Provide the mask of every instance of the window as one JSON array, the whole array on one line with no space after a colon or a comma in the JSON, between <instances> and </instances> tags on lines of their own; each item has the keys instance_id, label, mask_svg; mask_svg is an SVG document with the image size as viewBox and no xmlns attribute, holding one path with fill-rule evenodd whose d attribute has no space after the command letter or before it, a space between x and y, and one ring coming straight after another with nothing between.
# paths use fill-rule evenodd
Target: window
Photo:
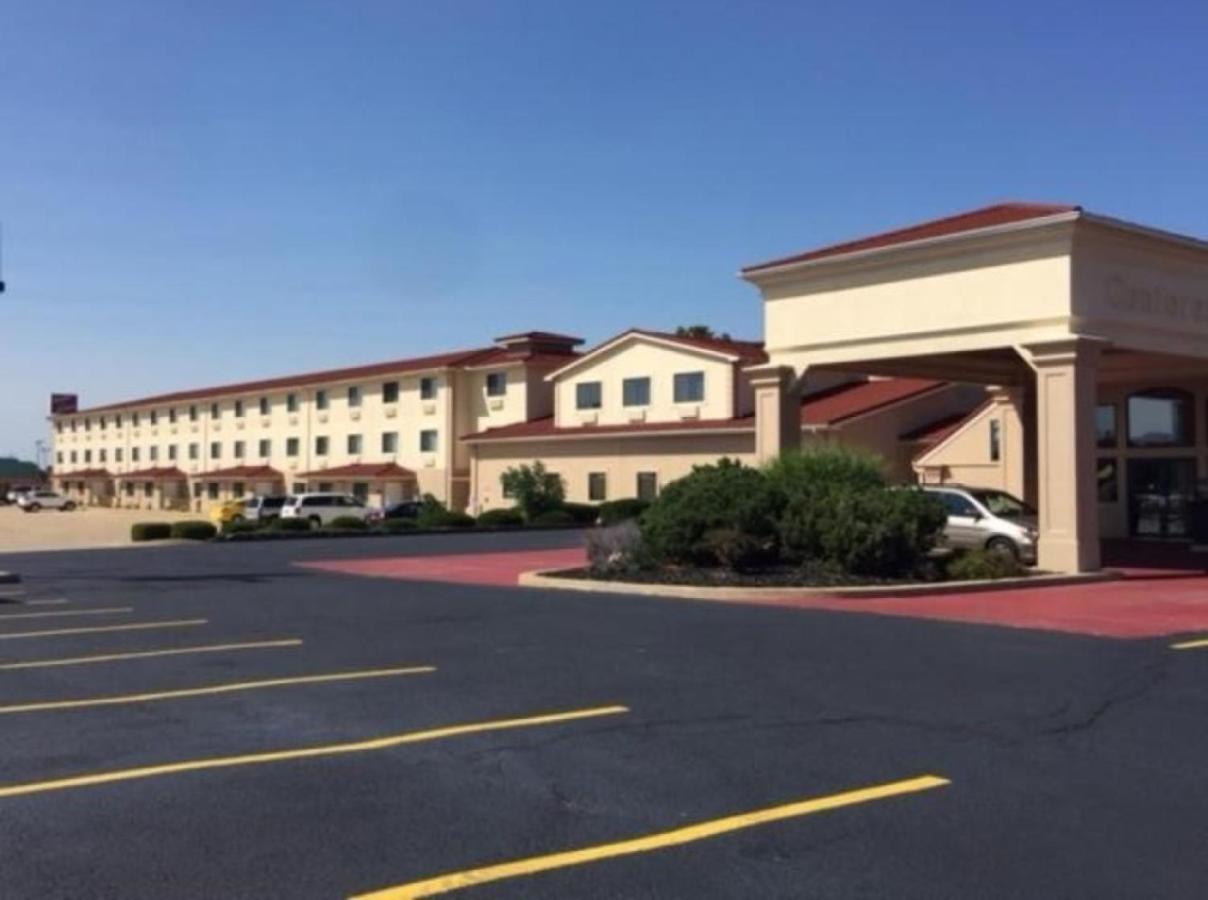
<instances>
[{"instance_id":1,"label":"window","mask_svg":"<svg viewBox=\"0 0 1208 900\"><path fill-rule=\"evenodd\" d=\"M315 440L315 454L318 456L326 456L328 452L329 440L327 436L318 436Z\"/></svg>"},{"instance_id":2,"label":"window","mask_svg":"<svg viewBox=\"0 0 1208 900\"><path fill-rule=\"evenodd\" d=\"M624 378L622 385L623 391L623 405L627 407L642 406L648 406L650 402L650 387L651 381L649 377Z\"/></svg>"},{"instance_id":3,"label":"window","mask_svg":"<svg viewBox=\"0 0 1208 900\"><path fill-rule=\"evenodd\" d=\"M678 373L674 374L673 391L673 400L677 403L703 402L705 390L705 376L703 371L692 372Z\"/></svg>"},{"instance_id":4,"label":"window","mask_svg":"<svg viewBox=\"0 0 1208 900\"><path fill-rule=\"evenodd\" d=\"M171 461L175 461L177 458L177 445L173 444L167 446L167 458Z\"/></svg>"},{"instance_id":5,"label":"window","mask_svg":"<svg viewBox=\"0 0 1208 900\"><path fill-rule=\"evenodd\" d=\"M177 411L175 407L169 408L168 413L169 423L174 425L177 421Z\"/></svg>"},{"instance_id":6,"label":"window","mask_svg":"<svg viewBox=\"0 0 1208 900\"><path fill-rule=\"evenodd\" d=\"M997 419L991 419L989 423L989 457L991 462L999 462L1001 459L1001 420Z\"/></svg>"},{"instance_id":7,"label":"window","mask_svg":"<svg viewBox=\"0 0 1208 900\"><path fill-rule=\"evenodd\" d=\"M198 421L198 409L195 404L188 407L188 415L189 421L194 422Z\"/></svg>"},{"instance_id":8,"label":"window","mask_svg":"<svg viewBox=\"0 0 1208 900\"><path fill-rule=\"evenodd\" d=\"M494 372L486 374L486 394L490 397L498 397L506 395L507 389L507 376L506 372Z\"/></svg>"},{"instance_id":9,"label":"window","mask_svg":"<svg viewBox=\"0 0 1208 900\"><path fill-rule=\"evenodd\" d=\"M286 444L286 455L289 457L295 457L299 455L300 445L299 437L288 437Z\"/></svg>"},{"instance_id":10,"label":"window","mask_svg":"<svg viewBox=\"0 0 1208 900\"><path fill-rule=\"evenodd\" d=\"M206 486L208 499L217 500L219 493L219 486L217 482L208 482Z\"/></svg>"},{"instance_id":11,"label":"window","mask_svg":"<svg viewBox=\"0 0 1208 900\"><path fill-rule=\"evenodd\" d=\"M139 412L135 411L131 413L131 425L134 427L138 427L140 422ZM74 421L73 423L73 432L74 430Z\"/></svg>"},{"instance_id":12,"label":"window","mask_svg":"<svg viewBox=\"0 0 1208 900\"><path fill-rule=\"evenodd\" d=\"M315 405L317 410L326 410L328 407L328 396L326 390L317 390L315 393Z\"/></svg>"},{"instance_id":13,"label":"window","mask_svg":"<svg viewBox=\"0 0 1208 900\"><path fill-rule=\"evenodd\" d=\"M1118 501L1118 470L1117 460L1110 458L1102 458L1097 461L1098 502L1103 503L1114 503Z\"/></svg>"},{"instance_id":14,"label":"window","mask_svg":"<svg viewBox=\"0 0 1208 900\"><path fill-rule=\"evenodd\" d=\"M600 409L602 405L602 393L601 382L583 382L576 385L576 408L580 410L589 410Z\"/></svg>"},{"instance_id":15,"label":"window","mask_svg":"<svg viewBox=\"0 0 1208 900\"><path fill-rule=\"evenodd\" d=\"M290 492L296 495L308 492L307 491L307 483L303 482L294 482Z\"/></svg>"},{"instance_id":16,"label":"window","mask_svg":"<svg viewBox=\"0 0 1208 900\"><path fill-rule=\"evenodd\" d=\"M56 451L56 463L61 465L63 462L63 451Z\"/></svg>"},{"instance_id":17,"label":"window","mask_svg":"<svg viewBox=\"0 0 1208 900\"><path fill-rule=\"evenodd\" d=\"M140 458L140 447L131 447L131 462L139 462Z\"/></svg>"},{"instance_id":18,"label":"window","mask_svg":"<svg viewBox=\"0 0 1208 900\"><path fill-rule=\"evenodd\" d=\"M104 431L106 428L106 417L102 415L99 419L99 424L100 430Z\"/></svg>"},{"instance_id":19,"label":"window","mask_svg":"<svg viewBox=\"0 0 1208 900\"><path fill-rule=\"evenodd\" d=\"M74 433L77 429L77 420L73 419L70 422L70 430Z\"/></svg>"},{"instance_id":20,"label":"window","mask_svg":"<svg viewBox=\"0 0 1208 900\"><path fill-rule=\"evenodd\" d=\"M210 459L219 459L221 456L221 442L211 442L210 447Z\"/></svg>"},{"instance_id":21,"label":"window","mask_svg":"<svg viewBox=\"0 0 1208 900\"><path fill-rule=\"evenodd\" d=\"M594 472L588 474L588 499L592 502L598 502L607 500L606 479L606 473Z\"/></svg>"},{"instance_id":22,"label":"window","mask_svg":"<svg viewBox=\"0 0 1208 900\"><path fill-rule=\"evenodd\" d=\"M381 452L384 454L396 454L398 449L398 432L386 432L381 434Z\"/></svg>"},{"instance_id":23,"label":"window","mask_svg":"<svg viewBox=\"0 0 1208 900\"><path fill-rule=\"evenodd\" d=\"M91 450L87 449L84 452L84 463L91 463Z\"/></svg>"},{"instance_id":24,"label":"window","mask_svg":"<svg viewBox=\"0 0 1208 900\"><path fill-rule=\"evenodd\" d=\"M107 461L107 451L105 448L101 448L98 452L99 462L104 463Z\"/></svg>"},{"instance_id":25,"label":"window","mask_svg":"<svg viewBox=\"0 0 1208 900\"><path fill-rule=\"evenodd\" d=\"M1178 446L1191 446L1194 442L1193 408L1191 394L1175 389L1154 389L1133 394L1128 398L1127 413L1128 442L1130 446L1147 447Z\"/></svg>"},{"instance_id":26,"label":"window","mask_svg":"<svg viewBox=\"0 0 1208 900\"><path fill-rule=\"evenodd\" d=\"M382 389L382 402L386 404L393 404L398 402L399 396L399 381L383 382Z\"/></svg>"},{"instance_id":27,"label":"window","mask_svg":"<svg viewBox=\"0 0 1208 900\"><path fill-rule=\"evenodd\" d=\"M220 405L216 402L210 404L210 417L212 420L216 420L220 418Z\"/></svg>"},{"instance_id":28,"label":"window","mask_svg":"<svg viewBox=\"0 0 1208 900\"><path fill-rule=\"evenodd\" d=\"M199 443L190 443L188 446L188 459L193 460L197 460L199 455Z\"/></svg>"},{"instance_id":29,"label":"window","mask_svg":"<svg viewBox=\"0 0 1208 900\"><path fill-rule=\"evenodd\" d=\"M148 457L149 461L154 462L158 460L158 446L153 445L148 448Z\"/></svg>"},{"instance_id":30,"label":"window","mask_svg":"<svg viewBox=\"0 0 1208 900\"><path fill-rule=\"evenodd\" d=\"M1096 438L1099 448L1111 448L1116 446L1117 442L1116 406L1113 404L1097 405L1095 412Z\"/></svg>"},{"instance_id":31,"label":"window","mask_svg":"<svg viewBox=\"0 0 1208 900\"><path fill-rule=\"evenodd\" d=\"M363 503L367 501L369 492L369 485L365 482L355 482L352 486L352 492L354 497Z\"/></svg>"},{"instance_id":32,"label":"window","mask_svg":"<svg viewBox=\"0 0 1208 900\"><path fill-rule=\"evenodd\" d=\"M245 441L239 440L234 442L233 453L235 459L243 459L245 455Z\"/></svg>"},{"instance_id":33,"label":"window","mask_svg":"<svg viewBox=\"0 0 1208 900\"><path fill-rule=\"evenodd\" d=\"M268 397L263 396L259 398L259 414L262 416L266 416L270 414L270 401Z\"/></svg>"},{"instance_id":34,"label":"window","mask_svg":"<svg viewBox=\"0 0 1208 900\"><path fill-rule=\"evenodd\" d=\"M432 400L436 399L437 391L437 383L436 378L430 376L426 376L421 378L419 383L421 400Z\"/></svg>"},{"instance_id":35,"label":"window","mask_svg":"<svg viewBox=\"0 0 1208 900\"><path fill-rule=\"evenodd\" d=\"M359 434L349 434L347 437L347 453L350 455L359 455L362 451L362 436Z\"/></svg>"},{"instance_id":36,"label":"window","mask_svg":"<svg viewBox=\"0 0 1208 900\"><path fill-rule=\"evenodd\" d=\"M149 419L150 425L155 426L158 422L158 414L156 410L151 410L149 413ZM87 431L88 420L85 420L86 429Z\"/></svg>"},{"instance_id":37,"label":"window","mask_svg":"<svg viewBox=\"0 0 1208 900\"><path fill-rule=\"evenodd\" d=\"M638 472L636 479L636 486L637 498L646 501L652 501L657 497L658 489L658 478L657 473L651 472Z\"/></svg>"},{"instance_id":38,"label":"window","mask_svg":"<svg viewBox=\"0 0 1208 900\"><path fill-rule=\"evenodd\" d=\"M204 485L200 482L196 482L193 486L193 495L195 498L199 498L202 496L204 489Z\"/></svg>"},{"instance_id":39,"label":"window","mask_svg":"<svg viewBox=\"0 0 1208 900\"><path fill-rule=\"evenodd\" d=\"M125 493L127 497L133 497L134 491L134 483L127 481L124 485Z\"/></svg>"},{"instance_id":40,"label":"window","mask_svg":"<svg viewBox=\"0 0 1208 900\"><path fill-rule=\"evenodd\" d=\"M939 499L950 517L952 516L970 518L976 517L979 513L972 501L962 495L946 491L936 492Z\"/></svg>"},{"instance_id":41,"label":"window","mask_svg":"<svg viewBox=\"0 0 1208 900\"><path fill-rule=\"evenodd\" d=\"M245 414L244 400L240 399L236 399L234 402L234 416L237 418L243 418Z\"/></svg>"},{"instance_id":42,"label":"window","mask_svg":"<svg viewBox=\"0 0 1208 900\"><path fill-rule=\"evenodd\" d=\"M298 410L298 401L296 393L288 393L286 397L286 405L288 413L296 413Z\"/></svg>"},{"instance_id":43,"label":"window","mask_svg":"<svg viewBox=\"0 0 1208 900\"><path fill-rule=\"evenodd\" d=\"M347 390L347 402L349 407L352 408L360 407L361 403L361 388L358 386L349 386Z\"/></svg>"},{"instance_id":44,"label":"window","mask_svg":"<svg viewBox=\"0 0 1208 900\"><path fill-rule=\"evenodd\" d=\"M242 482L234 482L232 485L232 493L234 497L238 498L243 496L245 492L245 484Z\"/></svg>"},{"instance_id":45,"label":"window","mask_svg":"<svg viewBox=\"0 0 1208 900\"><path fill-rule=\"evenodd\" d=\"M154 487L153 482L149 481L144 482L144 496L148 498L152 497L154 492Z\"/></svg>"},{"instance_id":46,"label":"window","mask_svg":"<svg viewBox=\"0 0 1208 900\"><path fill-rule=\"evenodd\" d=\"M420 452L436 452L437 449L438 435L437 431L433 429L421 430L419 435L420 441Z\"/></svg>"},{"instance_id":47,"label":"window","mask_svg":"<svg viewBox=\"0 0 1208 900\"><path fill-rule=\"evenodd\" d=\"M258 443L258 455L261 459L268 458L271 454L271 441L268 439L260 439Z\"/></svg>"},{"instance_id":48,"label":"window","mask_svg":"<svg viewBox=\"0 0 1208 900\"><path fill-rule=\"evenodd\" d=\"M115 462L119 462L119 463L123 461L123 448L119 447L115 449L114 456Z\"/></svg>"},{"instance_id":49,"label":"window","mask_svg":"<svg viewBox=\"0 0 1208 900\"><path fill-rule=\"evenodd\" d=\"M115 427L119 428L122 427L122 418L121 414L115 414Z\"/></svg>"}]
</instances>

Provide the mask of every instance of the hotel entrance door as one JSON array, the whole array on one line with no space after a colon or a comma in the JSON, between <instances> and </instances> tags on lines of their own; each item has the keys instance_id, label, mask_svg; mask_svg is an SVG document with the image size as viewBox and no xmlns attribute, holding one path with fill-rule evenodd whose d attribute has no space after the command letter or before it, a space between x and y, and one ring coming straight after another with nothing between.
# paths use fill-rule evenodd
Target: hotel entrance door
<instances>
[{"instance_id":1,"label":"hotel entrance door","mask_svg":"<svg viewBox=\"0 0 1208 900\"><path fill-rule=\"evenodd\" d=\"M1127 462L1130 536L1141 538L1189 539L1189 518L1191 501L1195 500L1196 484L1196 460L1192 458L1157 458L1143 459L1133 458Z\"/></svg>"}]
</instances>

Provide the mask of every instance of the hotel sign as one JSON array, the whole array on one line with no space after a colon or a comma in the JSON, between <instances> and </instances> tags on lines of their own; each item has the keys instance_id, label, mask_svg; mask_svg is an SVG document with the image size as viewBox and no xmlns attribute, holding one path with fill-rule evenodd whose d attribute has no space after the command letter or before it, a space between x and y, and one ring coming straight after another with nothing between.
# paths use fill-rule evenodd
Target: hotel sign
<instances>
[{"instance_id":1,"label":"hotel sign","mask_svg":"<svg viewBox=\"0 0 1208 900\"><path fill-rule=\"evenodd\" d=\"M78 395L74 394L65 394L55 393L51 395L50 404L50 411L52 415L65 414L71 414L78 411Z\"/></svg>"},{"instance_id":2,"label":"hotel sign","mask_svg":"<svg viewBox=\"0 0 1208 900\"><path fill-rule=\"evenodd\" d=\"M1138 283L1121 274L1116 274L1106 278L1106 297L1109 308L1123 312L1184 322L1208 323L1208 291L1198 293Z\"/></svg>"}]
</instances>

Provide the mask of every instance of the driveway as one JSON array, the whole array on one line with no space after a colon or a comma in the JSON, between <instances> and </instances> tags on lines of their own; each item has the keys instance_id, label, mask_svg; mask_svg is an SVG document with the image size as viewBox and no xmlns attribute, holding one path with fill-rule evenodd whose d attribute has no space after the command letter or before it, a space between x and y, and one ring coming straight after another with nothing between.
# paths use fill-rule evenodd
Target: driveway
<instances>
[{"instance_id":1,"label":"driveway","mask_svg":"<svg viewBox=\"0 0 1208 900\"><path fill-rule=\"evenodd\" d=\"M362 577L297 567L314 560L554 551L572 546L577 534L456 535L35 554L0 559L26 576L23 592L0 606L0 833L0 877L6 898L414 897L444 895L480 898L1199 897L1208 872L1203 813L1208 801L1202 764L1208 741L1208 651L1174 651L1167 640L1120 640L941 621Z\"/></svg>"}]
</instances>

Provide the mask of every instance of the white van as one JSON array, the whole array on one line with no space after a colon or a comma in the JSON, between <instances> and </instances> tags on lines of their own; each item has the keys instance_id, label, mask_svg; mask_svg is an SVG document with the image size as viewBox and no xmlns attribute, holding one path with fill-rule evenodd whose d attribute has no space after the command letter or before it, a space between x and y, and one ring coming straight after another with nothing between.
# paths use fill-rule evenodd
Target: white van
<instances>
[{"instance_id":1,"label":"white van","mask_svg":"<svg viewBox=\"0 0 1208 900\"><path fill-rule=\"evenodd\" d=\"M322 527L341 517L353 517L365 520L370 512L368 507L352 495L339 493L305 493L288 497L281 508L280 515L282 519L303 519L308 521L312 527Z\"/></svg>"}]
</instances>

